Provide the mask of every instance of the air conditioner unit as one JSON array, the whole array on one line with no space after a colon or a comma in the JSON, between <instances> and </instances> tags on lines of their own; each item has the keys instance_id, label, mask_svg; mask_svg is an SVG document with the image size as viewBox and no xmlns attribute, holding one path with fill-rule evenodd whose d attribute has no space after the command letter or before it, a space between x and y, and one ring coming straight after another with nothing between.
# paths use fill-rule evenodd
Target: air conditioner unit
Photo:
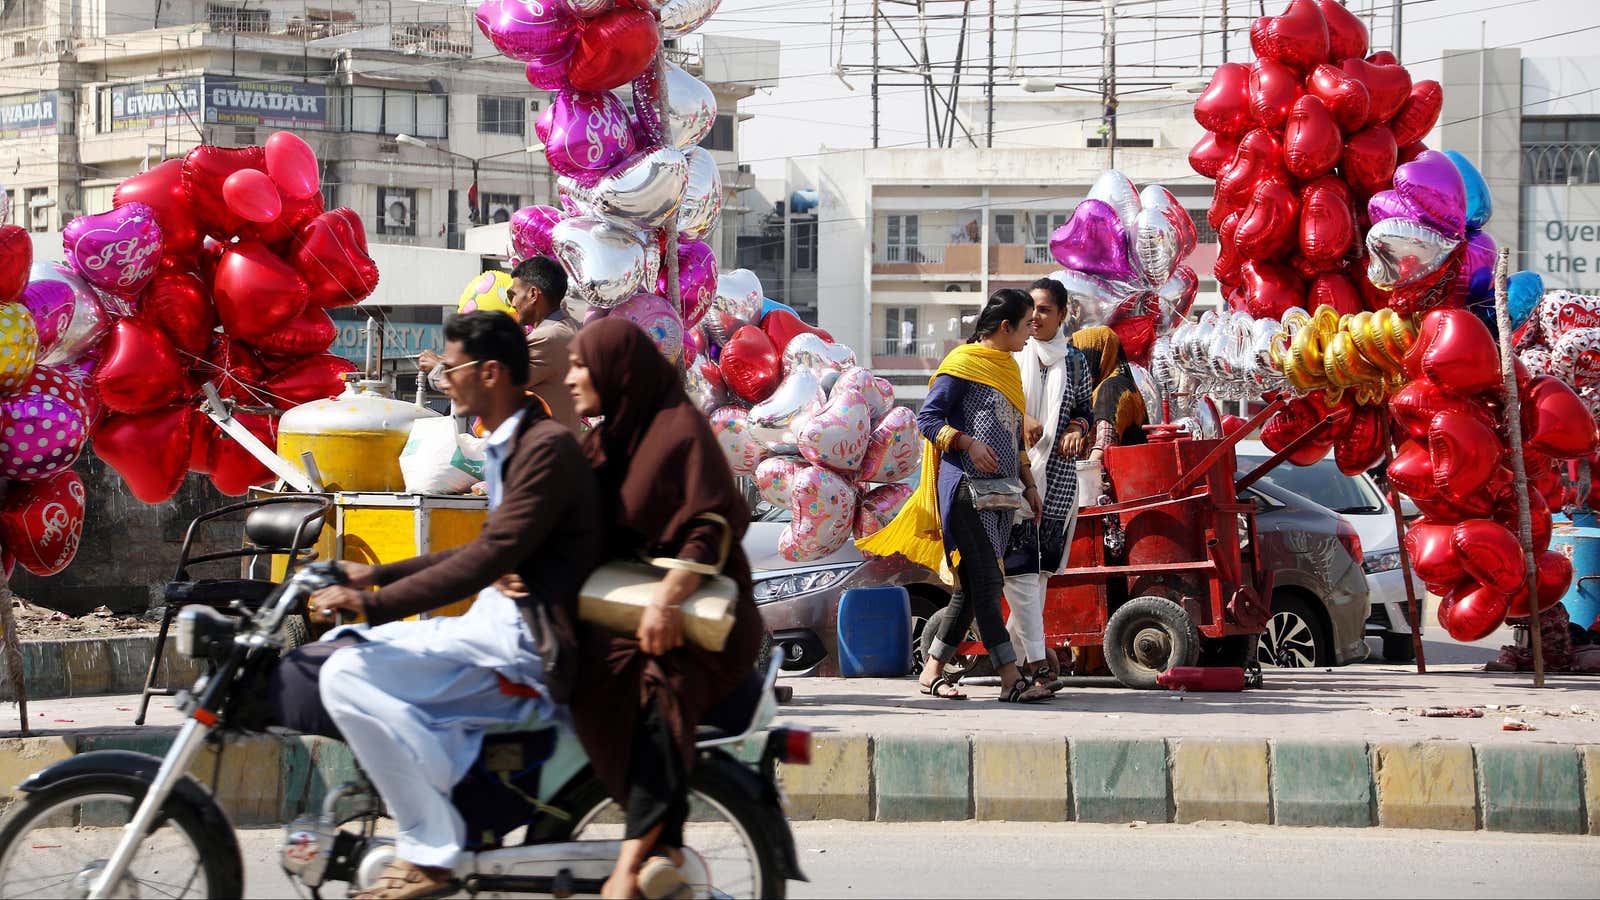
<instances>
[{"instance_id":1,"label":"air conditioner unit","mask_svg":"<svg viewBox=\"0 0 1600 900\"><path fill-rule=\"evenodd\" d=\"M48 231L50 207L48 206L29 207L28 214L31 231Z\"/></svg>"},{"instance_id":2,"label":"air conditioner unit","mask_svg":"<svg viewBox=\"0 0 1600 900\"><path fill-rule=\"evenodd\" d=\"M385 191L382 196L381 205L384 230L403 231L408 229L415 220L415 199L410 193L399 191Z\"/></svg>"},{"instance_id":3,"label":"air conditioner unit","mask_svg":"<svg viewBox=\"0 0 1600 900\"><path fill-rule=\"evenodd\" d=\"M394 137L386 136L379 136L377 141L378 145L378 152L390 154L398 154L399 150L399 145Z\"/></svg>"},{"instance_id":4,"label":"air conditioner unit","mask_svg":"<svg viewBox=\"0 0 1600 900\"><path fill-rule=\"evenodd\" d=\"M512 216L519 209L515 204L496 200L491 200L485 203L485 217L484 222L489 224L509 222Z\"/></svg>"}]
</instances>

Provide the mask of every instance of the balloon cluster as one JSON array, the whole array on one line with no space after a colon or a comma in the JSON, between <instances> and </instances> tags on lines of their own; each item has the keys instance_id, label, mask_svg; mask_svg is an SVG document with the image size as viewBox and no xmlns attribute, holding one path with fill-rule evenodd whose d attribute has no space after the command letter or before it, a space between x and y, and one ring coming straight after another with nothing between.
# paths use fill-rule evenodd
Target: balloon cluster
<instances>
[{"instance_id":1,"label":"balloon cluster","mask_svg":"<svg viewBox=\"0 0 1600 900\"><path fill-rule=\"evenodd\" d=\"M1196 248L1197 232L1189 214L1169 190L1159 185L1148 185L1140 192L1121 170L1109 170L1102 174L1067 222L1054 231L1049 242L1053 257L1065 268L1050 275L1077 297L1087 322L1103 322L1115 330L1132 363L1147 365L1156 339L1166 334L1188 314L1197 293L1198 279L1194 270L1183 262Z\"/></svg>"},{"instance_id":2,"label":"balloon cluster","mask_svg":"<svg viewBox=\"0 0 1600 900\"><path fill-rule=\"evenodd\" d=\"M1195 105L1195 119L1209 131L1190 151L1192 168L1218 182L1208 219L1220 238L1215 274L1229 305L1260 318L1280 318L1288 309L1329 305L1342 314L1392 305L1365 277L1362 210L1366 199L1389 187L1397 164L1414 159L1426 148L1420 143L1438 119L1444 94L1435 81L1413 82L1407 70L1387 50L1367 55L1368 35L1360 20L1335 0L1291 0L1282 16L1257 18L1250 31L1255 63L1223 63Z\"/></svg>"},{"instance_id":3,"label":"balloon cluster","mask_svg":"<svg viewBox=\"0 0 1600 900\"><path fill-rule=\"evenodd\" d=\"M1379 291L1390 291L1390 305L1400 313L1411 314L1442 305L1461 307L1474 303L1486 324L1493 321L1492 273L1496 257L1495 241L1481 229L1490 215L1486 186L1477 170L1458 153L1427 150L1395 170L1392 190L1379 191L1368 200L1368 213L1372 226L1365 239L1369 256L1367 279Z\"/></svg>"},{"instance_id":4,"label":"balloon cluster","mask_svg":"<svg viewBox=\"0 0 1600 900\"><path fill-rule=\"evenodd\" d=\"M870 535L889 523L912 492L905 482L920 464L921 440L912 410L895 407L892 385L858 365L855 353L821 330L805 325L787 308L762 298L758 279L746 270L737 270L722 279L724 289L736 284L754 287L737 295L719 294L712 312L684 345L694 355L685 375L691 396L707 416L735 474L754 477L764 500L790 510L793 518L780 537L779 552L790 561L810 561L835 552L850 538Z\"/></svg>"},{"instance_id":5,"label":"balloon cluster","mask_svg":"<svg viewBox=\"0 0 1600 900\"><path fill-rule=\"evenodd\" d=\"M1543 294L1541 278L1534 272L1519 272L1509 280L1508 295L1519 360L1533 373L1553 376L1580 392L1594 409L1600 405L1600 335L1600 297L1559 291Z\"/></svg>"},{"instance_id":6,"label":"balloon cluster","mask_svg":"<svg viewBox=\"0 0 1600 900\"><path fill-rule=\"evenodd\" d=\"M1514 531L1517 514L1504 427L1504 394L1494 337L1467 309L1440 309L1425 315L1416 343L1406 362L1410 382L1389 401L1390 412L1406 438L1387 471L1392 484L1410 497L1425 514L1414 522L1404 538L1417 574L1442 600L1438 621L1456 640L1481 640L1510 617L1528 616L1532 601L1527 594L1525 557ZM1570 582L1573 568L1564 555L1549 550L1552 509L1559 509L1566 493L1555 461L1591 456L1600 440L1593 417L1573 389L1551 376L1533 376L1519 366L1517 381L1537 570L1537 603L1541 611L1559 600Z\"/></svg>"},{"instance_id":7,"label":"balloon cluster","mask_svg":"<svg viewBox=\"0 0 1600 900\"><path fill-rule=\"evenodd\" d=\"M277 132L263 145L235 149L203 145L125 181L115 190L113 210L72 220L62 233L70 271L38 272L39 288L29 287L35 319L75 344L90 402L93 451L121 474L135 497L154 504L174 495L188 470L206 473L221 492L238 495L271 473L239 444L225 438L196 407L201 385L214 382L222 396L249 406L286 408L340 393L342 375L355 367L327 351L337 331L325 309L358 303L372 293L379 279L359 216L350 209L325 210L315 154L293 133ZM270 447L275 437L274 417L242 411L235 417ZM86 323L99 319L106 337Z\"/></svg>"},{"instance_id":8,"label":"balloon cluster","mask_svg":"<svg viewBox=\"0 0 1600 900\"><path fill-rule=\"evenodd\" d=\"M714 252L703 240L719 218L725 198L715 158L699 144L716 122L717 102L708 86L671 62L659 73L655 58L662 41L692 32L712 16L719 0L488 0L475 13L479 27L503 54L526 63L529 83L556 94L534 125L548 161L559 177L561 207L531 206L514 213L511 222L512 257L553 256L563 264L574 292L593 309L622 315L647 330L667 357L681 362L683 333L701 321L716 294L717 266ZM668 229L676 230L680 303L673 307L662 261ZM631 82L632 109L612 91Z\"/></svg>"}]
</instances>

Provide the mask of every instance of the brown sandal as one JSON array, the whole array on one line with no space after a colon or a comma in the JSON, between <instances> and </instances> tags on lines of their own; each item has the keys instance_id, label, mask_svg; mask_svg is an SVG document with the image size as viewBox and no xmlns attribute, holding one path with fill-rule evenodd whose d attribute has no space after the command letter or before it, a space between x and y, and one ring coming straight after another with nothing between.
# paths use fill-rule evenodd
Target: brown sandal
<instances>
[{"instance_id":1,"label":"brown sandal","mask_svg":"<svg viewBox=\"0 0 1600 900\"><path fill-rule=\"evenodd\" d=\"M404 860L395 859L388 864L374 885L354 895L355 900L421 900L425 898L447 897L459 891L459 885L450 870L420 867Z\"/></svg>"}]
</instances>

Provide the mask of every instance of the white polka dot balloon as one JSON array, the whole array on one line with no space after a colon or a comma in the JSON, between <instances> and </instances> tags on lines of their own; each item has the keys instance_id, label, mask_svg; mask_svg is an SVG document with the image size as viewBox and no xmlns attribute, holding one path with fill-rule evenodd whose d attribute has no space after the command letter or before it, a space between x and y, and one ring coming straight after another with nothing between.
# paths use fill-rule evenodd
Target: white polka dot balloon
<instances>
[{"instance_id":1,"label":"white polka dot balloon","mask_svg":"<svg viewBox=\"0 0 1600 900\"><path fill-rule=\"evenodd\" d=\"M85 400L76 382L50 367L38 367L32 373L22 391L17 395L0 400L0 477L26 481L41 481L71 467L82 449L87 432Z\"/></svg>"}]
</instances>

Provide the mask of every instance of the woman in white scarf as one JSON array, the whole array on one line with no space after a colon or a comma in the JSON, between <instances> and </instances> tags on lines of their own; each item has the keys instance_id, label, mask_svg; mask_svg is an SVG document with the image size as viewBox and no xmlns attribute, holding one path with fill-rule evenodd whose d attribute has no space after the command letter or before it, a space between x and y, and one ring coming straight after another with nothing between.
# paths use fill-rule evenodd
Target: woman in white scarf
<instances>
[{"instance_id":1,"label":"woman in white scarf","mask_svg":"<svg viewBox=\"0 0 1600 900\"><path fill-rule=\"evenodd\" d=\"M1087 448L1092 419L1092 377L1086 359L1067 337L1076 319L1076 306L1062 284L1046 277L1032 284L1034 334L1023 350L1015 354L1021 373L1026 403L1030 466L1039 482L1043 503L1043 521L1037 526L1028 520L1013 527L1006 554L1005 598L1011 610L1007 625L1024 668L1043 684L1049 681L1043 619L1046 580L1063 565L1076 517L1077 481L1075 462Z\"/></svg>"}]
</instances>

